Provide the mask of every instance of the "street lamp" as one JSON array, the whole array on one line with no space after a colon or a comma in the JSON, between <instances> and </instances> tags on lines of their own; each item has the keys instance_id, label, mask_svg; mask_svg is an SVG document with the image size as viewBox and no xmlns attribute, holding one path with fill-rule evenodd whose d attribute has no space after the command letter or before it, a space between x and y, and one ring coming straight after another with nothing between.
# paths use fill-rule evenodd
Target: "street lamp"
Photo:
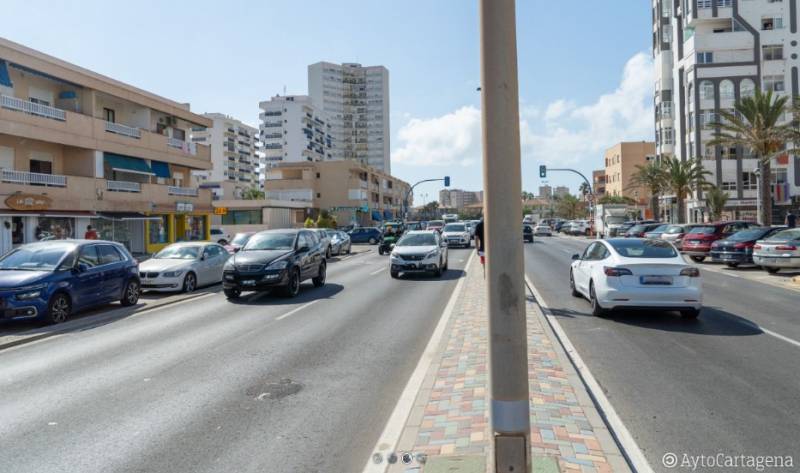
<instances>
[{"instance_id":1,"label":"street lamp","mask_svg":"<svg viewBox=\"0 0 800 473\"><path fill-rule=\"evenodd\" d=\"M757 218L756 218L758 225L762 225L761 204L760 174L761 175L760 165L754 169L753 172L756 178L757 188L757 199L756 210Z\"/></svg>"}]
</instances>

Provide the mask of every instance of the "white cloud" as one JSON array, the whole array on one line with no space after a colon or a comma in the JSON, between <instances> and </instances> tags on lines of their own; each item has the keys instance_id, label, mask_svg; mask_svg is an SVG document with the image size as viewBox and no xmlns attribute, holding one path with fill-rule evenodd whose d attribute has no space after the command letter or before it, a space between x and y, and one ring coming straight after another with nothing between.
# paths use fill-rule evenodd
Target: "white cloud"
<instances>
[{"instance_id":1,"label":"white cloud","mask_svg":"<svg viewBox=\"0 0 800 473\"><path fill-rule=\"evenodd\" d=\"M582 105L568 99L559 99L550 103L542 114L538 108L528 105L522 106L520 129L523 160L543 164L554 164L597 167L604 150L620 141L641 140L653 140L652 90L655 75L653 63L648 54L638 53L625 64L620 85L614 91L601 95L593 103ZM411 119L398 132L398 146L391 157L398 163L414 165L434 165L447 166L479 163L481 158L480 139L480 111L472 106L466 106L442 116L428 119Z\"/></svg>"}]
</instances>

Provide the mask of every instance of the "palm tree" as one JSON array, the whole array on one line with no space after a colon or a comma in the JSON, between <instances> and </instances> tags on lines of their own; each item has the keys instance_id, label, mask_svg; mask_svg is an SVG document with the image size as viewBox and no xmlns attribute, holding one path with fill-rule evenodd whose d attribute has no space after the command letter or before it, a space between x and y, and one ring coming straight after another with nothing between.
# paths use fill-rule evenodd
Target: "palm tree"
<instances>
[{"instance_id":1,"label":"palm tree","mask_svg":"<svg viewBox=\"0 0 800 473\"><path fill-rule=\"evenodd\" d=\"M265 193L254 186L243 191L242 196L243 200L263 200L265 197Z\"/></svg>"},{"instance_id":2,"label":"palm tree","mask_svg":"<svg viewBox=\"0 0 800 473\"><path fill-rule=\"evenodd\" d=\"M659 197L663 192L667 185L665 169L661 162L651 161L644 165L636 165L636 170L631 176L629 183L630 188L642 188L648 191L650 195L650 205L654 218L658 218L659 214Z\"/></svg>"},{"instance_id":3,"label":"palm tree","mask_svg":"<svg viewBox=\"0 0 800 473\"><path fill-rule=\"evenodd\" d=\"M708 184L704 176L711 174L703 166L700 162L693 160L688 160L682 161L675 158L666 157L662 160L665 170L666 180L667 184L666 189L670 190L676 197L678 209L678 222L686 222L685 209L685 200L688 195Z\"/></svg>"},{"instance_id":4,"label":"palm tree","mask_svg":"<svg viewBox=\"0 0 800 473\"><path fill-rule=\"evenodd\" d=\"M727 202L729 197L727 193L718 187L714 186L709 186L706 190L705 198L706 204L709 210L711 221L720 221L722 212Z\"/></svg>"},{"instance_id":5,"label":"palm tree","mask_svg":"<svg viewBox=\"0 0 800 473\"><path fill-rule=\"evenodd\" d=\"M572 195L565 195L558 203L558 207L559 213L569 219L576 219L579 212L580 206L580 202L578 198Z\"/></svg>"},{"instance_id":6,"label":"palm tree","mask_svg":"<svg viewBox=\"0 0 800 473\"><path fill-rule=\"evenodd\" d=\"M782 151L786 142L790 140L797 142L800 134L791 124L777 124L786 112L790 111L787 105L788 97L773 97L772 90L764 93L757 89L754 96L741 98L734 106L734 113L727 111L720 111L721 121L710 123L709 127L717 129L715 137L707 144L732 147L737 146L749 150L759 163L760 177L760 213L763 225L770 225L772 220L771 175L771 160Z\"/></svg>"}]
</instances>

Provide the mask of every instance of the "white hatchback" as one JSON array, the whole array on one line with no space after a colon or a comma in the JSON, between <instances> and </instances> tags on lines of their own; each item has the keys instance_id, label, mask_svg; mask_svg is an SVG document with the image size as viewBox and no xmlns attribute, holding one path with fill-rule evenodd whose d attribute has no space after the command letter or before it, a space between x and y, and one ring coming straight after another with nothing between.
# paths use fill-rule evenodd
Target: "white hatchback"
<instances>
[{"instance_id":1,"label":"white hatchback","mask_svg":"<svg viewBox=\"0 0 800 473\"><path fill-rule=\"evenodd\" d=\"M570 273L570 287L574 296L587 298L591 302L593 315L601 316L614 309L627 308L642 308L679 311L684 318L697 318L702 307L702 281L699 269L688 264L672 244L662 239L620 239L599 240L589 245L582 255L574 255Z\"/></svg>"}]
</instances>

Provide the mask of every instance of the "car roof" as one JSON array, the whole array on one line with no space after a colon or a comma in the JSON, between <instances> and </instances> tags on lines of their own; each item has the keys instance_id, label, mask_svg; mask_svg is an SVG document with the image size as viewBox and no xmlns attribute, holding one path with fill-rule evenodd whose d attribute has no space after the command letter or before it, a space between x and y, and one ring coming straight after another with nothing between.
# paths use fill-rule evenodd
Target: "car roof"
<instances>
[{"instance_id":1,"label":"car roof","mask_svg":"<svg viewBox=\"0 0 800 473\"><path fill-rule=\"evenodd\" d=\"M286 228L284 229L275 229L263 230L255 233L258 234L284 234L288 233L292 234L296 234L303 230L314 230L312 229L302 229Z\"/></svg>"},{"instance_id":2,"label":"car roof","mask_svg":"<svg viewBox=\"0 0 800 473\"><path fill-rule=\"evenodd\" d=\"M425 235L432 234L432 232L425 230L414 230L412 231L406 232L405 236L406 235L414 235L418 234L421 235Z\"/></svg>"}]
</instances>

